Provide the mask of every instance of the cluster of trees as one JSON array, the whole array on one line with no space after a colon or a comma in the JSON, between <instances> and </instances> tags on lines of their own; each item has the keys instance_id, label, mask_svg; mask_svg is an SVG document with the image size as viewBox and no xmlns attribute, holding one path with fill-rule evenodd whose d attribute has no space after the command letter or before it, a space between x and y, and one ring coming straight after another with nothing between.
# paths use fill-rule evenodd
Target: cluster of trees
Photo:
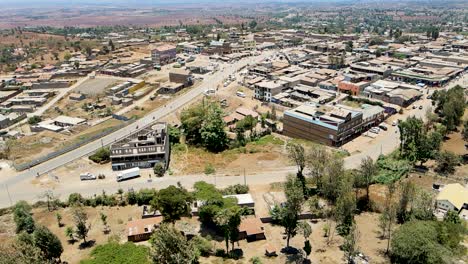
<instances>
[{"instance_id":1,"label":"cluster of trees","mask_svg":"<svg viewBox=\"0 0 468 264\"><path fill-rule=\"evenodd\" d=\"M405 121L401 121L398 125L400 132L400 152L402 157L413 163L420 161L421 165L430 159L434 159L438 153L442 142L443 136L439 131L430 131L425 125L422 119L414 117L408 117Z\"/></svg>"},{"instance_id":2,"label":"cluster of trees","mask_svg":"<svg viewBox=\"0 0 468 264\"><path fill-rule=\"evenodd\" d=\"M225 124L223 120L223 112L218 103L208 101L207 103L205 100L203 102L190 107L181 113L181 119L182 127L186 136L186 139L189 144L200 145L211 151L218 152L227 148L228 144L228 140L227 135L224 129L225 128Z\"/></svg>"},{"instance_id":3,"label":"cluster of trees","mask_svg":"<svg viewBox=\"0 0 468 264\"><path fill-rule=\"evenodd\" d=\"M3 245L0 251L0 258L2 263L10 264L17 263L54 263L60 260L60 257L63 252L63 247L57 236L50 231L47 227L37 224L32 217L32 207L27 203L23 201L19 201L13 208L14 221L16 225L16 231L17 235L15 240L11 244Z\"/></svg>"},{"instance_id":4,"label":"cluster of trees","mask_svg":"<svg viewBox=\"0 0 468 264\"><path fill-rule=\"evenodd\" d=\"M453 87L448 90L439 90L434 92L432 96L433 103L436 106L435 111L441 119L441 123L446 127L448 131L454 131L461 123L464 112L466 105L464 90L461 86L457 85L458 86Z\"/></svg>"}]
</instances>

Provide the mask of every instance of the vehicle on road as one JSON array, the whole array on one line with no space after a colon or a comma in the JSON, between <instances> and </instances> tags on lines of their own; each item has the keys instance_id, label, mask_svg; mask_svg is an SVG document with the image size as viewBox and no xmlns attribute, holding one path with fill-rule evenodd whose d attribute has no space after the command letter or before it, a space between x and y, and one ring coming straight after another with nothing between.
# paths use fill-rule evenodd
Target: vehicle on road
<instances>
[{"instance_id":1,"label":"vehicle on road","mask_svg":"<svg viewBox=\"0 0 468 264\"><path fill-rule=\"evenodd\" d=\"M422 104L421 106L420 104L419 109L422 110L423 108Z\"/></svg>"},{"instance_id":2,"label":"vehicle on road","mask_svg":"<svg viewBox=\"0 0 468 264\"><path fill-rule=\"evenodd\" d=\"M140 177L140 170L137 166L136 168L132 168L130 169L124 170L118 173L117 178L116 178L118 182L134 178L139 177Z\"/></svg>"},{"instance_id":3,"label":"vehicle on road","mask_svg":"<svg viewBox=\"0 0 468 264\"><path fill-rule=\"evenodd\" d=\"M96 180L96 176L90 173L91 172L88 172L80 174L80 179L81 181L90 180Z\"/></svg>"},{"instance_id":4,"label":"vehicle on road","mask_svg":"<svg viewBox=\"0 0 468 264\"><path fill-rule=\"evenodd\" d=\"M412 105L414 106L411 108L416 109L419 107L417 105Z\"/></svg>"}]
</instances>

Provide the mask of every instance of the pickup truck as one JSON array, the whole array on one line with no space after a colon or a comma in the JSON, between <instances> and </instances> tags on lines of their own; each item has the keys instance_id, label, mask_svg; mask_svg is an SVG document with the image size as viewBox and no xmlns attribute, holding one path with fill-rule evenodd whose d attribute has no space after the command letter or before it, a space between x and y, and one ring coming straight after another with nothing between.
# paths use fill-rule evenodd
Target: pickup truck
<instances>
[{"instance_id":1,"label":"pickup truck","mask_svg":"<svg viewBox=\"0 0 468 264\"><path fill-rule=\"evenodd\" d=\"M86 173L84 173L80 174L80 179L81 181L88 180L96 180L96 176L88 172Z\"/></svg>"}]
</instances>

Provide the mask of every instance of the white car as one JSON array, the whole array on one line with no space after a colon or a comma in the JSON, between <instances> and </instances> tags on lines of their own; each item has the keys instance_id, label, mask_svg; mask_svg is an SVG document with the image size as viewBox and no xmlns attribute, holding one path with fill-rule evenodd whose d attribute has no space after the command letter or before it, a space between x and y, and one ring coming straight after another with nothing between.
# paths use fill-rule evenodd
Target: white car
<instances>
[{"instance_id":1,"label":"white car","mask_svg":"<svg viewBox=\"0 0 468 264\"><path fill-rule=\"evenodd\" d=\"M378 127L373 127L368 131L372 133L379 134L380 130Z\"/></svg>"},{"instance_id":2,"label":"white car","mask_svg":"<svg viewBox=\"0 0 468 264\"><path fill-rule=\"evenodd\" d=\"M238 97L245 98L246 97L245 93L238 91L237 90L236 94Z\"/></svg>"}]
</instances>

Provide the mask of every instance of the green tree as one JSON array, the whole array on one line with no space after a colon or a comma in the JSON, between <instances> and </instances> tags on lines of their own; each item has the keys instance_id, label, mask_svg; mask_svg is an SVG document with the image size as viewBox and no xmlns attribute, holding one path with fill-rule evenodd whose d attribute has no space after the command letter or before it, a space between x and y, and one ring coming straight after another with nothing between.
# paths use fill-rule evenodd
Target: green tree
<instances>
[{"instance_id":1,"label":"green tree","mask_svg":"<svg viewBox=\"0 0 468 264\"><path fill-rule=\"evenodd\" d=\"M56 214L57 223L59 227L63 227L61 226L63 225L61 221L62 220L62 216L58 211Z\"/></svg>"},{"instance_id":2,"label":"green tree","mask_svg":"<svg viewBox=\"0 0 468 264\"><path fill-rule=\"evenodd\" d=\"M284 186L284 190L286 197L286 202L284 207L280 209L280 225L284 227L287 238L287 243L286 247L289 247L290 238L295 236L297 232L299 216L301 212L302 206L304 202L304 195L302 189L302 184L296 177L288 176L287 180Z\"/></svg>"},{"instance_id":3,"label":"green tree","mask_svg":"<svg viewBox=\"0 0 468 264\"><path fill-rule=\"evenodd\" d=\"M224 150L226 148L228 141L227 135L224 129L225 125L223 118L223 113L220 107L216 104L211 104L211 107L209 107L204 121L200 131L202 143L208 150L216 152Z\"/></svg>"},{"instance_id":4,"label":"green tree","mask_svg":"<svg viewBox=\"0 0 468 264\"><path fill-rule=\"evenodd\" d=\"M411 206L414 201L415 195L416 190L414 185L412 182L406 181L401 184L400 188L400 192L399 203L397 209L397 217L398 223L403 223L409 220L410 218L410 214L409 210L410 204Z\"/></svg>"},{"instance_id":5,"label":"green tree","mask_svg":"<svg viewBox=\"0 0 468 264\"><path fill-rule=\"evenodd\" d=\"M338 196L336 201L336 205L334 211L334 216L336 220L337 224L337 228L338 232L342 235L348 235L354 223L354 217L356 209L356 199L355 195L353 191L353 183L354 179L351 177L344 177L335 187L338 191Z\"/></svg>"},{"instance_id":6,"label":"green tree","mask_svg":"<svg viewBox=\"0 0 468 264\"><path fill-rule=\"evenodd\" d=\"M35 125L43 120L41 118L40 116L33 116L29 118L28 119L28 124L31 125Z\"/></svg>"},{"instance_id":7,"label":"green tree","mask_svg":"<svg viewBox=\"0 0 468 264\"><path fill-rule=\"evenodd\" d=\"M67 61L69 61L71 58L72 57L70 53L69 52L65 52L64 56L64 60Z\"/></svg>"},{"instance_id":8,"label":"green tree","mask_svg":"<svg viewBox=\"0 0 468 264\"><path fill-rule=\"evenodd\" d=\"M462 224L460 217L457 212L453 210L449 210L444 217L444 221L447 222L457 224Z\"/></svg>"},{"instance_id":9,"label":"green tree","mask_svg":"<svg viewBox=\"0 0 468 264\"><path fill-rule=\"evenodd\" d=\"M181 232L170 226L166 224L162 224L154 233L150 239L150 243L152 247L151 255L154 263L181 264L191 264L197 262L197 255L194 248L193 244L186 239L181 233Z\"/></svg>"},{"instance_id":10,"label":"green tree","mask_svg":"<svg viewBox=\"0 0 468 264\"><path fill-rule=\"evenodd\" d=\"M466 141L468 141L468 120L465 120L463 127L462 134L463 139Z\"/></svg>"},{"instance_id":11,"label":"green tree","mask_svg":"<svg viewBox=\"0 0 468 264\"><path fill-rule=\"evenodd\" d=\"M391 254L392 262L397 263L420 264L433 264L448 263L451 256L450 250L438 243L438 234L434 222L426 221L410 221L400 226L395 232L391 244Z\"/></svg>"},{"instance_id":12,"label":"green tree","mask_svg":"<svg viewBox=\"0 0 468 264\"><path fill-rule=\"evenodd\" d=\"M159 191L157 196L155 196L151 203L152 208L160 210L165 222L169 222L173 223L177 220L182 216L188 215L190 207L189 204L192 200L192 198L188 191L181 187L177 187L172 185L168 187Z\"/></svg>"},{"instance_id":13,"label":"green tree","mask_svg":"<svg viewBox=\"0 0 468 264\"><path fill-rule=\"evenodd\" d=\"M348 263L354 263L353 259L356 255L358 252L358 247L357 245L359 237L359 233L357 229L356 225L353 225L350 230L349 234L346 235L342 248L345 253L345 257Z\"/></svg>"},{"instance_id":14,"label":"green tree","mask_svg":"<svg viewBox=\"0 0 468 264\"><path fill-rule=\"evenodd\" d=\"M366 203L369 209L370 202L369 191L370 186L373 182L374 178L377 174L378 173L378 169L377 165L371 157L367 156L367 157L362 159L361 162L359 172L356 176L361 178L362 179L358 182L361 182L366 191Z\"/></svg>"},{"instance_id":15,"label":"green tree","mask_svg":"<svg viewBox=\"0 0 468 264\"><path fill-rule=\"evenodd\" d=\"M75 232L73 227L69 226L67 226L64 232L65 232L65 236L68 238L69 242L74 242L75 240L74 236Z\"/></svg>"},{"instance_id":16,"label":"green tree","mask_svg":"<svg viewBox=\"0 0 468 264\"><path fill-rule=\"evenodd\" d=\"M156 176L160 177L164 176L165 170L165 168L164 163L160 162L159 162L155 164L153 168L153 172L154 172Z\"/></svg>"},{"instance_id":17,"label":"green tree","mask_svg":"<svg viewBox=\"0 0 468 264\"><path fill-rule=\"evenodd\" d=\"M63 252L63 248L61 243L57 236L54 234L47 228L43 226L37 226L35 230L32 235L32 238L34 246L40 249L46 259L51 260L59 259Z\"/></svg>"},{"instance_id":18,"label":"green tree","mask_svg":"<svg viewBox=\"0 0 468 264\"><path fill-rule=\"evenodd\" d=\"M108 44L111 49L111 51L114 51L115 49L115 47L112 40L109 40Z\"/></svg>"},{"instance_id":19,"label":"green tree","mask_svg":"<svg viewBox=\"0 0 468 264\"><path fill-rule=\"evenodd\" d=\"M249 22L249 26L251 30L254 30L257 26L257 21L255 20L253 20Z\"/></svg>"},{"instance_id":20,"label":"green tree","mask_svg":"<svg viewBox=\"0 0 468 264\"><path fill-rule=\"evenodd\" d=\"M20 232L24 231L30 234L34 231L35 227L35 223L33 217L32 219L31 206L25 201L20 201L15 204L13 211L14 221L16 225L16 233L20 233Z\"/></svg>"},{"instance_id":21,"label":"green tree","mask_svg":"<svg viewBox=\"0 0 468 264\"><path fill-rule=\"evenodd\" d=\"M28 243L20 241L21 240L17 240L11 243L4 243L0 244L0 258L2 264L43 264L48 262L39 248L35 247L32 243Z\"/></svg>"},{"instance_id":22,"label":"green tree","mask_svg":"<svg viewBox=\"0 0 468 264\"><path fill-rule=\"evenodd\" d=\"M296 164L297 168L297 176L300 181L302 185L304 195L305 194L307 194L306 185L306 181L303 172L304 168L305 170L306 162L306 155L304 147L302 145L295 143L290 143L287 145L288 155L289 159L293 161Z\"/></svg>"},{"instance_id":23,"label":"green tree","mask_svg":"<svg viewBox=\"0 0 468 264\"><path fill-rule=\"evenodd\" d=\"M454 153L449 151L444 151L440 153L439 154L436 159L437 165L436 169L437 171L442 173L451 174L455 172L455 168L460 162L460 157Z\"/></svg>"},{"instance_id":24,"label":"green tree","mask_svg":"<svg viewBox=\"0 0 468 264\"><path fill-rule=\"evenodd\" d=\"M231 243L232 249L234 249L234 243L238 238L238 228L240 224L241 220L241 212L240 207L236 206L231 207L220 210L215 217L214 221L221 230L223 234L225 241L226 248L226 252L229 252L229 240Z\"/></svg>"},{"instance_id":25,"label":"green tree","mask_svg":"<svg viewBox=\"0 0 468 264\"><path fill-rule=\"evenodd\" d=\"M88 237L88 233L91 227L87 225L88 216L84 209L81 207L77 207L73 209L72 214L73 219L75 224L75 233L78 238L83 239L83 243L87 244L86 238Z\"/></svg>"}]
</instances>

